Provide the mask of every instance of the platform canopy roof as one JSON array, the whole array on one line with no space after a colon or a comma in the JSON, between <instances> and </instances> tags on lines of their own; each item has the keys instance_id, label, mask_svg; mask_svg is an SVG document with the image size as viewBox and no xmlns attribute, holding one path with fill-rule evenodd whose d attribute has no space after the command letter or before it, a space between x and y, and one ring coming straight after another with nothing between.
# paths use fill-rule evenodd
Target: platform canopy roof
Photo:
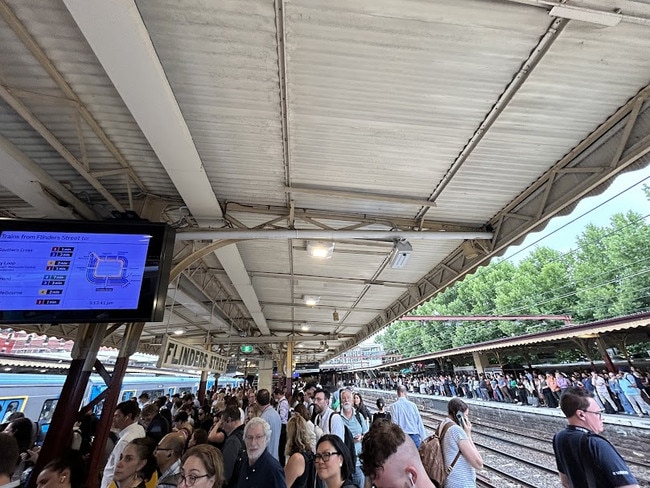
<instances>
[{"instance_id":1,"label":"platform canopy roof","mask_svg":"<svg viewBox=\"0 0 650 488\"><path fill-rule=\"evenodd\" d=\"M495 256L558 213L567 213L581 197L603 190L618 173L647 164L650 147L650 3L644 0L219 0L0 0L0 215L5 217L102 219L131 210L146 219L169 222L178 229L175 263L164 322L145 324L139 350L156 353L164 335L183 329L181 340L230 353L244 343L255 345L256 353L280 359L293 339L298 361L320 361L352 347ZM24 328L74 339L76 326L43 324ZM307 253L315 241L334 242L333 257L318 261ZM122 328L112 328L104 344L120 346ZM314 307L304 303L305 296L321 297Z\"/></svg>"}]
</instances>

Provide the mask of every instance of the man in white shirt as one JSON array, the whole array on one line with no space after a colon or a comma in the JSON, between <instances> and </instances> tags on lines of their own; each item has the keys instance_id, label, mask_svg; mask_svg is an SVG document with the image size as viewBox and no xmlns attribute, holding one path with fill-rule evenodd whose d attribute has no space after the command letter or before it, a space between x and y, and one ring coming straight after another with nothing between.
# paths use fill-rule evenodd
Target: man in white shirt
<instances>
[{"instance_id":1,"label":"man in white shirt","mask_svg":"<svg viewBox=\"0 0 650 488\"><path fill-rule=\"evenodd\" d=\"M338 436L341 440L345 441L345 433L343 420L340 415L335 415L330 419L331 416L334 412L329 405L331 395L327 390L321 389L317 389L314 395L314 399L315 409L318 414L316 418L316 423L320 428L324 434L333 434Z\"/></svg>"},{"instance_id":2,"label":"man in white shirt","mask_svg":"<svg viewBox=\"0 0 650 488\"><path fill-rule=\"evenodd\" d=\"M145 437L145 431L143 427L137 423L140 413L140 409L136 401L128 400L117 405L113 419L113 428L119 430L118 441L115 445L109 457L103 473L101 484L101 488L107 488L112 481L116 465L124 449L129 442L137 438Z\"/></svg>"}]
</instances>

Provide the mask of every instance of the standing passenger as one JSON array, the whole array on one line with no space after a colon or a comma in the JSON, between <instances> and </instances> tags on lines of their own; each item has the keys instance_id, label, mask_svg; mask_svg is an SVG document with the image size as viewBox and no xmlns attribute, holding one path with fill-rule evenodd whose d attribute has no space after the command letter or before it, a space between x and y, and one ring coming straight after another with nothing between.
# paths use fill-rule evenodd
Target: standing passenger
<instances>
[{"instance_id":1,"label":"standing passenger","mask_svg":"<svg viewBox=\"0 0 650 488\"><path fill-rule=\"evenodd\" d=\"M340 392L341 411L341 415L344 423L350 431L354 439L355 445L356 463L352 468L352 481L360 487L364 487L364 476L361 469L360 459L358 457L361 451L361 444L364 434L368 431L368 427L367 423L361 414L355 411L353 403L353 395L350 390L346 389Z\"/></svg>"},{"instance_id":2,"label":"standing passenger","mask_svg":"<svg viewBox=\"0 0 650 488\"><path fill-rule=\"evenodd\" d=\"M17 441L13 436L0 431L0 486L16 486L20 483L11 484L11 479L15 469L16 468L20 453Z\"/></svg>"},{"instance_id":3,"label":"standing passenger","mask_svg":"<svg viewBox=\"0 0 650 488\"><path fill-rule=\"evenodd\" d=\"M631 404L634 410L640 418L644 413L650 415L650 409L647 403L642 398L640 389L636 383L635 377L628 371L622 369L618 370L621 376L619 383L624 394Z\"/></svg>"},{"instance_id":4,"label":"standing passenger","mask_svg":"<svg viewBox=\"0 0 650 488\"><path fill-rule=\"evenodd\" d=\"M329 406L330 393L323 389L317 389L314 395L315 413L317 411L316 424L320 429L323 434L332 434L336 435L342 440L344 440L345 431L343 421L340 415L337 415Z\"/></svg>"},{"instance_id":5,"label":"standing passenger","mask_svg":"<svg viewBox=\"0 0 650 488\"><path fill-rule=\"evenodd\" d=\"M476 470L482 469L483 463L481 456L474 444L471 434L472 425L469 419L469 408L460 398L454 398L448 402L448 417L441 422L438 428L438 433L447 424L452 424L447 429L442 442L443 456L446 468L449 469L455 458L456 462L448 475L444 488L468 488L476 486Z\"/></svg>"},{"instance_id":6,"label":"standing passenger","mask_svg":"<svg viewBox=\"0 0 650 488\"><path fill-rule=\"evenodd\" d=\"M363 472L370 485L379 488L409 487L416 488L434 488L433 482L429 479L418 452L413 442L406 435L400 427L393 423L380 421L373 424L363 440L361 458L361 463Z\"/></svg>"},{"instance_id":7,"label":"standing passenger","mask_svg":"<svg viewBox=\"0 0 650 488\"><path fill-rule=\"evenodd\" d=\"M351 481L351 475L354 469L352 462L351 455L347 447L344 443L337 435L326 434L319 439L317 446L317 451L315 455L316 469L318 477L324 484L328 488L363 488L358 486Z\"/></svg>"},{"instance_id":8,"label":"standing passenger","mask_svg":"<svg viewBox=\"0 0 650 488\"><path fill-rule=\"evenodd\" d=\"M271 455L277 460L279 460L279 447L281 434L282 424L280 416L276 410L271 405L271 396L269 390L265 389L260 389L256 395L256 399L257 403L260 407L261 411L260 417L267 421L271 430L271 435L268 444L267 449Z\"/></svg>"},{"instance_id":9,"label":"standing passenger","mask_svg":"<svg viewBox=\"0 0 650 488\"><path fill-rule=\"evenodd\" d=\"M284 452L286 444L287 432L286 434L287 423L289 419L290 411L290 406L288 401L285 396L284 391L277 387L274 391L274 398L276 401L277 405L276 409L279 415L281 423L281 427L278 451L278 458L282 466L286 465Z\"/></svg>"},{"instance_id":10,"label":"standing passenger","mask_svg":"<svg viewBox=\"0 0 650 488\"><path fill-rule=\"evenodd\" d=\"M609 381L608 379L609 388L619 401L626 414L631 415L635 413L633 408L626 396L624 394L619 382L617 375L613 372L609 372Z\"/></svg>"},{"instance_id":11,"label":"standing passenger","mask_svg":"<svg viewBox=\"0 0 650 488\"><path fill-rule=\"evenodd\" d=\"M372 423L374 424L377 420L383 419L391 421L391 413L384 411L385 403L381 397L376 400L377 411L373 415Z\"/></svg>"},{"instance_id":12,"label":"standing passenger","mask_svg":"<svg viewBox=\"0 0 650 488\"><path fill-rule=\"evenodd\" d=\"M592 385L594 386L596 393L600 399L603 405L609 404L614 413L618 413L618 407L611 397L605 379L601 376L595 371L591 371L591 377Z\"/></svg>"},{"instance_id":13,"label":"standing passenger","mask_svg":"<svg viewBox=\"0 0 650 488\"><path fill-rule=\"evenodd\" d=\"M563 393L560 406L568 421L568 426L553 437L553 446L561 483L564 488L577 487L611 488L613 487L638 488L638 484L622 457L609 442L598 434L603 431L602 412L592 394L581 388L570 387Z\"/></svg>"},{"instance_id":14,"label":"standing passenger","mask_svg":"<svg viewBox=\"0 0 650 488\"><path fill-rule=\"evenodd\" d=\"M246 447L247 461L243 463L239 476L238 486L242 488L286 488L286 484L284 472L277 459L272 456L267 448L269 442L271 438L271 429L267 421L260 417L255 417L248 422L244 429L244 438Z\"/></svg>"},{"instance_id":15,"label":"standing passenger","mask_svg":"<svg viewBox=\"0 0 650 488\"><path fill-rule=\"evenodd\" d=\"M206 488L221 488L224 482L223 471L223 461L220 450L208 444L202 444L189 449L183 456L179 486L185 487Z\"/></svg>"},{"instance_id":16,"label":"standing passenger","mask_svg":"<svg viewBox=\"0 0 650 488\"><path fill-rule=\"evenodd\" d=\"M133 440L137 438L145 437L145 431L143 427L137 423L140 412L137 402L127 400L117 405L113 419L113 427L119 431L118 437L118 441L111 452L106 465L104 469L101 484L101 488L107 488L113 480L116 466L125 447Z\"/></svg>"},{"instance_id":17,"label":"standing passenger","mask_svg":"<svg viewBox=\"0 0 650 488\"><path fill-rule=\"evenodd\" d=\"M180 480L181 458L184 449L185 439L183 435L178 433L171 433L164 436L154 450L154 455L160 474L156 488L175 488L178 484Z\"/></svg>"},{"instance_id":18,"label":"standing passenger","mask_svg":"<svg viewBox=\"0 0 650 488\"><path fill-rule=\"evenodd\" d=\"M426 437L426 432L420 415L417 406L406 398L407 393L406 386L399 385L396 390L398 398L396 402L392 405L390 409L392 421L401 427L404 432L411 437L418 449L421 443Z\"/></svg>"},{"instance_id":19,"label":"standing passenger","mask_svg":"<svg viewBox=\"0 0 650 488\"><path fill-rule=\"evenodd\" d=\"M285 454L288 462L284 468L286 482L288 488L314 488L315 476L315 467L313 447L312 448L313 431L309 428L305 419L300 415L293 415L287 425L287 438Z\"/></svg>"}]
</instances>

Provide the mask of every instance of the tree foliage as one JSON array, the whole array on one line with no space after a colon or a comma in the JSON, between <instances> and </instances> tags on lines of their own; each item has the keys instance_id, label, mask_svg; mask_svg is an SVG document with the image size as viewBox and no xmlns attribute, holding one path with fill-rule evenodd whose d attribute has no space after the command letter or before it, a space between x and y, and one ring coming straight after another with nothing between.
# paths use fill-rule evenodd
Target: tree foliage
<instances>
[{"instance_id":1,"label":"tree foliage","mask_svg":"<svg viewBox=\"0 0 650 488\"><path fill-rule=\"evenodd\" d=\"M517 264L504 260L499 260L478 269L475 273L442 292L416 309L414 315L468 316L485 315L570 315L576 323L629 314L650 309L650 227L638 213L615 214L607 226L601 227L589 224L577 239L578 250L566 254L544 247L538 248ZM561 326L562 322L522 320L516 321L491 320L482 322L466 321L415 321L393 323L377 340L389 353L399 353L407 357L493 339L552 329Z\"/></svg>"}]
</instances>

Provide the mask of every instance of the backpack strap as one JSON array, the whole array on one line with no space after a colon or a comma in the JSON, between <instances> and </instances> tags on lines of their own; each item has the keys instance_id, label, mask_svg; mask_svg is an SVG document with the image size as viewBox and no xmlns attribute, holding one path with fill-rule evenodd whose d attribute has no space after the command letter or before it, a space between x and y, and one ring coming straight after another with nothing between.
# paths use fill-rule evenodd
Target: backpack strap
<instances>
[{"instance_id":1,"label":"backpack strap","mask_svg":"<svg viewBox=\"0 0 650 488\"><path fill-rule=\"evenodd\" d=\"M328 430L328 434L331 434L332 432L332 419L334 415L338 414L337 412L333 411L332 412L329 417L328 422L328 426L329 426Z\"/></svg>"},{"instance_id":2,"label":"backpack strap","mask_svg":"<svg viewBox=\"0 0 650 488\"><path fill-rule=\"evenodd\" d=\"M438 426L437 433L441 446L445 435L449 429L454 424L450 421L445 424L441 431L440 429L440 425ZM447 475L451 472L459 458L461 454L460 448L458 451L451 464L447 469Z\"/></svg>"},{"instance_id":3,"label":"backpack strap","mask_svg":"<svg viewBox=\"0 0 650 488\"><path fill-rule=\"evenodd\" d=\"M587 488L596 488L597 484L593 468L590 462L587 462L583 464L585 471L585 475L587 483ZM591 459L591 456L589 448L589 434L584 433L580 440L581 455L582 459L589 460Z\"/></svg>"},{"instance_id":4,"label":"backpack strap","mask_svg":"<svg viewBox=\"0 0 650 488\"><path fill-rule=\"evenodd\" d=\"M362 431L363 431L363 423L361 419L361 415L360 415L359 411L355 411L355 417Z\"/></svg>"}]
</instances>

